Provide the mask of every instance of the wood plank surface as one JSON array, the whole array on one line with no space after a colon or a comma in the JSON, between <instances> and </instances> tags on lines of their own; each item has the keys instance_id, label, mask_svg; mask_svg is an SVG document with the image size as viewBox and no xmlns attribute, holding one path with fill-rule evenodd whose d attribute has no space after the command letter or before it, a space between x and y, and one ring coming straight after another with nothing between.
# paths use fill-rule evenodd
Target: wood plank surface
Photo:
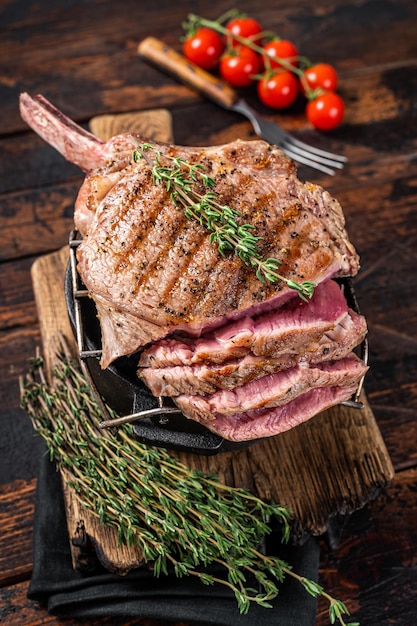
<instances>
[{"instance_id":1,"label":"wood plank surface","mask_svg":"<svg viewBox=\"0 0 417 626\"><path fill-rule=\"evenodd\" d=\"M33 523L35 500L36 479L28 481L17 480L0 488L0 567L1 575L0 586L12 584L26 579L31 570L32 562L32 553Z\"/></svg>"},{"instance_id":2,"label":"wood plank surface","mask_svg":"<svg viewBox=\"0 0 417 626\"><path fill-rule=\"evenodd\" d=\"M397 473L392 482L382 493L365 508L352 515L348 521L342 538L337 548L330 549L325 541L321 542L322 557L320 569L320 581L335 597L346 598L349 610L363 623L375 626L385 623L386 605L380 601L380 589L389 602L391 616L401 616L401 623L405 626L412 624L417 608L417 602L409 599L417 597L417 577L414 565L414 550L417 540L417 495L415 487L417 483L417 468L411 469ZM96 620L62 620L46 614L35 602L28 600L26 596L31 567L31 532L36 480L26 481L17 481L0 489L0 553L3 559L0 563L6 570L0 577L0 615L3 623L12 626L48 624L63 624L70 626L111 624L115 626L169 626L159 621L138 618L119 621L109 617ZM327 604L320 602L315 626L328 626ZM395 520L396 532L392 533L392 520ZM13 575L18 570L19 576Z\"/></svg>"},{"instance_id":3,"label":"wood plank surface","mask_svg":"<svg viewBox=\"0 0 417 626\"><path fill-rule=\"evenodd\" d=\"M4 116L0 121L0 132L11 132L25 128L15 106L20 86L12 80L18 70L20 79L32 92L42 83L44 92L61 108L66 104L69 115L79 120L88 120L97 114L180 105L195 101L198 97L190 89L160 76L150 67L137 58L136 49L140 33L160 34L168 44L177 47L182 33L181 24L190 11L196 10L191 4L181 2L174 8L170 0L161 0L152 7L149 2L145 12L135 0L123 0L123 10L117 16L108 3L93 2L85 8L81 0L73 3L73 15L69 15L66 3L59 3L54 10L47 10L48 18L43 25L42 46L38 47L24 33L39 24L39 16L35 10L28 11L25 21L15 23L15 29L2 38L0 53L9 61L6 76L10 85L4 97ZM286 37L302 41L301 53L313 59L331 59L341 73L343 92L349 104L348 120L362 126L379 118L381 109L385 119L393 119L406 111L401 104L409 95L397 81L398 65L402 65L402 80L412 79L415 59L407 46L408 37L412 37L417 8L404 0L383 3L378 16L373 15L373 3L338 3L326 0L317 9L301 0L295 0L290 4L256 5L256 16L263 24L274 25L279 34L284 31ZM215 19L231 5L213 6L206 2L198 10ZM303 115L288 117L285 113L280 116L286 125L296 127L305 124ZM380 32L388 22L393 45L387 47ZM240 11L254 14L254 6L250 0L242 0L239 5ZM372 76L369 67L380 67L382 58L387 69ZM345 25L355 23L355 39L351 37ZM86 33L83 38L74 37L72 29ZM393 96L392 91L397 89L398 97Z\"/></svg>"},{"instance_id":4,"label":"wood plank surface","mask_svg":"<svg viewBox=\"0 0 417 626\"><path fill-rule=\"evenodd\" d=\"M350 589L350 595L358 599L350 604L350 609L360 623L378 626L382 625L387 626L392 623L413 624L417 613L417 574L415 564L415 545L417 529L416 521L417 517L417 469L414 467L397 475L388 489L368 507L350 518L345 529L344 537L336 550L331 550L323 544L320 574L322 584L337 597L344 593L343 589ZM326 624L327 615L324 603L320 603L317 618L317 624Z\"/></svg>"},{"instance_id":5,"label":"wood plank surface","mask_svg":"<svg viewBox=\"0 0 417 626\"><path fill-rule=\"evenodd\" d=\"M241 92L255 107L307 142L348 156L348 165L333 178L299 166L300 179L322 184L343 206L349 233L361 256L361 271L354 284L362 310L368 319L371 367L366 380L367 397L397 474L379 496L351 515L336 550L323 541L320 580L332 594L346 602L362 626L411 626L417 613L417 493L416 489L417 445L417 219L417 139L415 118L417 90L417 55L416 50L417 4L409 0L365 0L349 4L341 0L324 0L319 5L301 0L283 3L266 0L256 6L249 0L240 0L238 8L299 45L300 52L315 60L333 62L340 75L340 91L346 102L345 122L331 134L314 131L306 120L302 100L288 111L272 111L262 107L251 89ZM30 271L33 260L65 247L73 221L73 204L84 175L29 130L18 113L19 92L42 93L82 126L101 114L169 109L176 142L185 145L214 145L239 138L255 138L250 123L239 115L215 106L137 57L137 44L151 34L180 50L181 24L190 10L213 19L232 7L227 1L188 3L94 0L88 1L0 0L0 226L0 587L0 621L14 625L64 624L166 626L146 619L59 620L25 597L31 569L31 516L39 459L43 450L24 411L19 406L18 376L24 373L41 340ZM320 605L315 626L328 626L327 607Z\"/></svg>"},{"instance_id":6,"label":"wood plank surface","mask_svg":"<svg viewBox=\"0 0 417 626\"><path fill-rule=\"evenodd\" d=\"M95 619L85 619L81 618L71 619L59 619L53 615L49 615L35 602L27 599L28 582L23 582L7 587L7 595L5 591L0 589L1 609L1 620L8 626L41 626L39 625L56 626L122 626L187 626L185 623L145 618L128 618L102 617Z\"/></svg>"}]
</instances>

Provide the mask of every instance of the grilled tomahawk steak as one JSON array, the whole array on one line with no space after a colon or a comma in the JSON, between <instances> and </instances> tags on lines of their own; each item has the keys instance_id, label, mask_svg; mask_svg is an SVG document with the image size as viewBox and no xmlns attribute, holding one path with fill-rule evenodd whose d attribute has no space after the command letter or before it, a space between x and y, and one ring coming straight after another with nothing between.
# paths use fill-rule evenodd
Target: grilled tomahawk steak
<instances>
[{"instance_id":1,"label":"grilled tomahawk steak","mask_svg":"<svg viewBox=\"0 0 417 626\"><path fill-rule=\"evenodd\" d=\"M285 281L261 282L252 269L234 255L221 256L205 227L186 218L182 209L175 205L165 187L152 181L152 164L145 158L136 163L132 157L134 149L147 140L139 135L121 134L104 143L72 122L41 96L20 95L21 117L62 155L88 173L75 201L75 224L84 239L77 250L78 270L96 305L102 331L102 368L121 356L143 352L138 372L152 389L154 373L164 368L179 368L169 378L181 377L183 384L165 383L163 371L153 391L173 395L186 416L207 423L208 427L231 439L251 438L250 420L258 421L254 437L274 434L310 417L317 411L350 397L367 367L350 352L361 342L367 329L364 319L348 309L333 278L356 275L360 260L346 233L343 212L338 202L319 186L298 180L294 163L277 148L262 141L237 141L221 146L196 148L153 143L147 154L151 161L157 152L203 166L206 173L215 180L215 199L239 212L238 222L253 224L263 258L278 258L280 275L298 282L311 281L317 285L315 297L305 306ZM300 392L292 391L281 405L287 408L285 419L273 405L259 407L260 397L270 376L280 376L296 372ZM252 406L226 414L213 409L214 395L224 388L238 388L244 398L248 385L254 385ZM162 352L176 354L173 363L158 364L154 357ZM175 362L183 345L191 362ZM198 412L196 398L204 397L206 410ZM234 415L234 427L224 425L228 415Z\"/></svg>"}]
</instances>

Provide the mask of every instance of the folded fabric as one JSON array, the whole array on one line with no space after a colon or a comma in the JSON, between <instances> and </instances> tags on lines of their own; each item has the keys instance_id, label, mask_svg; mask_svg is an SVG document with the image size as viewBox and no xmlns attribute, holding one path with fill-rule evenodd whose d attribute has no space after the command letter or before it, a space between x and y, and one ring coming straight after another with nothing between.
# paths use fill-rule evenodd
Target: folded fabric
<instances>
[{"instance_id":1,"label":"folded fabric","mask_svg":"<svg viewBox=\"0 0 417 626\"><path fill-rule=\"evenodd\" d=\"M147 568L138 568L123 576L108 572L101 565L88 574L73 569L60 476L54 465L45 454L42 460L38 481L35 514L34 539L34 567L27 597L42 604L49 613L64 618L91 618L108 616L153 618L168 621L203 625L234 626L266 626L271 625L314 626L317 601L305 591L297 581L288 577L280 587L280 592L271 609L263 608L253 604L246 615L240 614L233 594L223 585L205 586L198 579L190 576L178 578L174 575L162 575L158 578ZM312 537L302 546L282 545L279 534L272 533L267 540L268 554L275 554L289 563L296 572L317 581L319 561L319 541ZM215 568L206 568L211 574Z\"/></svg>"}]
</instances>

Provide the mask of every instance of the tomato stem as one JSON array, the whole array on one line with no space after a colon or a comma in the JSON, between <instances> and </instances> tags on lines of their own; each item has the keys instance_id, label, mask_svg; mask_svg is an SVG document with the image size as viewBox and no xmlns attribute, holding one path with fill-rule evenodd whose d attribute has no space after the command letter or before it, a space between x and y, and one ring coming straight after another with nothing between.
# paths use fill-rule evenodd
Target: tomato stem
<instances>
[{"instance_id":1,"label":"tomato stem","mask_svg":"<svg viewBox=\"0 0 417 626\"><path fill-rule=\"evenodd\" d=\"M260 23L235 9L231 9L215 20L209 19L190 13L183 25L186 33L209 32L221 41L223 51L218 53L213 67L218 64L221 77L228 83L235 87L245 87L256 81L259 98L263 104L273 109L283 109L289 107L296 99L300 91L307 101L305 112L308 120L317 130L330 130L337 127L342 121L344 113L344 101L336 92L338 79L336 71L331 65L324 63L314 64L305 56L299 55L296 47L289 41L281 38L271 31L263 30ZM192 55L185 52L185 56L193 62ZM195 61L200 67L205 67L202 63ZM243 56L253 57L250 61Z\"/></svg>"},{"instance_id":2,"label":"tomato stem","mask_svg":"<svg viewBox=\"0 0 417 626\"><path fill-rule=\"evenodd\" d=\"M228 49L232 48L232 41L236 41L242 45L251 49L262 57L264 64L266 76L274 73L274 69L271 63L276 63L284 69L292 72L300 79L307 98L310 99L313 97L313 92L304 76L304 68L310 67L312 63L307 57L299 55L293 57L289 60L285 58L271 55L266 52L263 47L257 44L253 39L280 39L271 31L263 31L251 37L243 37L228 30L223 24L233 17L236 17L236 10L232 10L227 12L217 20L212 20L190 13L184 26L186 29L195 31L198 27L207 27L225 36ZM300 67L294 65L294 62L300 63Z\"/></svg>"}]
</instances>

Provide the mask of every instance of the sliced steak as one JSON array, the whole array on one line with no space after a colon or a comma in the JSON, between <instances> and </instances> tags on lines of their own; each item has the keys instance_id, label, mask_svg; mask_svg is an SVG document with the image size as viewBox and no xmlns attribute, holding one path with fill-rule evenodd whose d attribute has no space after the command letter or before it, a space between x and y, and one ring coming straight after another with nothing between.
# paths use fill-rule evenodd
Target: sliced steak
<instances>
[{"instance_id":1,"label":"sliced steak","mask_svg":"<svg viewBox=\"0 0 417 626\"><path fill-rule=\"evenodd\" d=\"M364 318L351 311L346 313L335 327L327 331L317 340L294 349L288 347L278 356L256 356L251 353L247 353L239 358L227 359L222 363L198 362L191 365L182 365L163 367L147 367L138 369L138 375L147 385L155 396L175 396L183 394L199 395L212 393L219 389L232 389L269 374L293 367L299 363L316 364L324 361L337 360L347 355L363 341L367 330Z\"/></svg>"},{"instance_id":2,"label":"sliced steak","mask_svg":"<svg viewBox=\"0 0 417 626\"><path fill-rule=\"evenodd\" d=\"M331 362L324 362L316 365L300 364L292 368L268 375L231 390L220 390L210 395L204 396L196 396L184 395L176 397L175 401L186 416L201 422L209 422L219 415L226 416L244 413L250 411L280 406L289 402L301 395L314 388L332 387L351 387L359 382L367 369L363 362L353 354L343 359Z\"/></svg>"},{"instance_id":3,"label":"sliced steak","mask_svg":"<svg viewBox=\"0 0 417 626\"><path fill-rule=\"evenodd\" d=\"M346 300L340 287L336 282L329 280L318 285L311 300L307 303L296 297L279 309L279 314L275 311L260 315L254 318L246 317L238 321L230 323L197 339L178 338L164 339L154 343L142 352L138 366L155 368L202 363L220 363L252 353L257 356L279 357L284 354L306 352L313 343L319 341L325 332L335 328L347 315L351 315ZM362 341L362 336L355 345Z\"/></svg>"},{"instance_id":4,"label":"sliced steak","mask_svg":"<svg viewBox=\"0 0 417 626\"><path fill-rule=\"evenodd\" d=\"M227 440L234 441L247 441L274 436L291 429L308 420L330 407L346 401L353 395L357 387L356 383L349 386L318 388L309 391L284 405L271 409L265 409L227 416L217 415L208 423L204 422L210 430Z\"/></svg>"},{"instance_id":5,"label":"sliced steak","mask_svg":"<svg viewBox=\"0 0 417 626\"><path fill-rule=\"evenodd\" d=\"M287 385L284 377L281 381L276 379L278 375L266 376L256 383L260 392L255 392L254 382L238 389L239 399L230 392L221 392L205 398L185 395L175 399L176 403L187 417L200 422L225 439L232 441L247 441L276 435L294 427L332 406L350 399L357 389L359 381L366 372L367 368L360 360L352 356L334 364L325 364L313 375L306 373L312 380L313 386L300 384L298 394L288 384L290 378L297 379L299 372L287 374ZM258 408L243 411L241 407L253 404L246 396L256 393L255 398L261 398L254 403L263 405ZM285 389L289 390L287 400L280 403L274 396L281 397ZM265 404L278 404L267 408ZM304 386L306 391L301 391Z\"/></svg>"}]
</instances>

